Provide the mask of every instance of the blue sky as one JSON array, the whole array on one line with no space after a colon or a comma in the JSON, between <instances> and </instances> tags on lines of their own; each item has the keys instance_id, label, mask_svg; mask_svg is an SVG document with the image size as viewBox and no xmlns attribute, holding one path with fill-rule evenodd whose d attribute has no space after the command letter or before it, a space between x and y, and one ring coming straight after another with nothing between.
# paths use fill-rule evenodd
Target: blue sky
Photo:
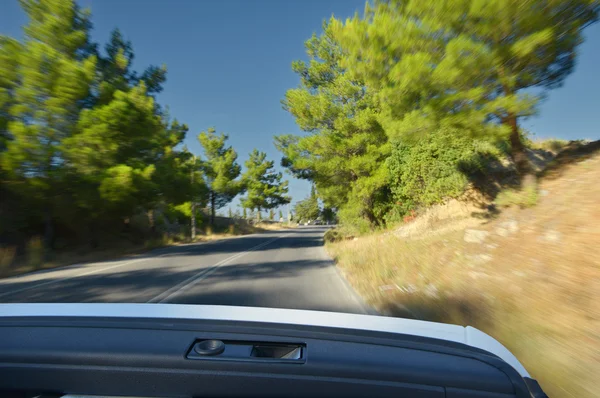
<instances>
[{"instance_id":1,"label":"blue sky","mask_svg":"<svg viewBox=\"0 0 600 398\"><path fill-rule=\"evenodd\" d=\"M333 15L344 18L364 9L364 0L240 0L234 1L168 0L80 0L82 6L91 8L94 27L92 39L103 44L113 28L118 27L133 44L135 52L134 68L141 70L151 64L168 66L168 80L158 102L169 106L172 115L191 127L186 143L193 152L201 153L195 135L211 126L229 134L231 143L239 153L241 163L254 147L266 152L279 165L280 155L273 146L273 135L287 133L301 133L291 116L281 108L280 101L287 89L297 86L298 78L291 70L291 61L305 57L303 43L314 32L320 32L322 21ZM539 138L552 137L567 139L583 138L600 139L600 79L597 74L600 61L600 23L585 30L586 42L580 47L578 62L574 73L568 77L563 87L552 91L539 107L539 115L525 122L524 126ZM3 0L0 16L0 33L21 37L21 25L27 22L17 0ZM290 178L290 192L295 202L309 194L309 183Z\"/></svg>"}]
</instances>

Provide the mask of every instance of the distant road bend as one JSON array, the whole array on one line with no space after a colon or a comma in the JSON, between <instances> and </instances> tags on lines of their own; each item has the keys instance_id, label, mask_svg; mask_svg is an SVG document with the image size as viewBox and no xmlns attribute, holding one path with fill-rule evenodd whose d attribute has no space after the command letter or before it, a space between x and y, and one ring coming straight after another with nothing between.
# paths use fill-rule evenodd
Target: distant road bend
<instances>
[{"instance_id":1,"label":"distant road bend","mask_svg":"<svg viewBox=\"0 0 600 398\"><path fill-rule=\"evenodd\" d=\"M157 249L140 256L126 259L77 265L32 273L0 280L0 302L134 302L230 305L302 309L362 313L368 312L365 305L341 277L323 248L323 234L327 228L313 226L251 235L229 239Z\"/></svg>"}]
</instances>

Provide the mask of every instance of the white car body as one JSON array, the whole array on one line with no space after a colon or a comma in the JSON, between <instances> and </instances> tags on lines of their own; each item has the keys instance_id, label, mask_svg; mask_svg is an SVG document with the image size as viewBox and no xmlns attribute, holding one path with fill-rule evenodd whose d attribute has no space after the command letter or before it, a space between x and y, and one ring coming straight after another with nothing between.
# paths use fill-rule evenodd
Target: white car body
<instances>
[{"instance_id":1,"label":"white car body","mask_svg":"<svg viewBox=\"0 0 600 398\"><path fill-rule=\"evenodd\" d=\"M181 319L195 319L275 323L281 324L308 325L337 328L376 331L419 336L440 339L464 344L484 350L499 357L514 368L523 377L530 377L526 370L513 354L494 338L472 327L398 318L369 315L286 309L227 306L171 304L115 304L111 303L51 304L26 304L0 304L0 317L107 317Z\"/></svg>"}]
</instances>

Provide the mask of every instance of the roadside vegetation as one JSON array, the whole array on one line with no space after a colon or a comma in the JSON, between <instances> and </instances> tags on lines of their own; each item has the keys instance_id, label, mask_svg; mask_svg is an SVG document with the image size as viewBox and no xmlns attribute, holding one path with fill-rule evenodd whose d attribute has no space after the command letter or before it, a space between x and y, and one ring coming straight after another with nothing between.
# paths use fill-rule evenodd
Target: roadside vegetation
<instances>
[{"instance_id":1,"label":"roadside vegetation","mask_svg":"<svg viewBox=\"0 0 600 398\"><path fill-rule=\"evenodd\" d=\"M18 251L16 246L10 246L0 247L0 277L5 277L17 275L39 270L48 269L80 263L90 263L114 259L143 253L156 248L184 244L224 239L244 235L295 228L297 224L265 220L257 221L253 219L231 218L216 216L214 228L208 222L211 216L198 213L204 220L198 221L198 226L205 225L204 229L198 228L194 239L187 233L174 233L141 239L138 243L128 240L118 241L115 237L108 239L92 249L87 246L82 246L76 249L60 250L53 250L50 257L44 246L43 240L39 237L34 237L29 240L22 251Z\"/></svg>"},{"instance_id":2,"label":"roadside vegetation","mask_svg":"<svg viewBox=\"0 0 600 398\"><path fill-rule=\"evenodd\" d=\"M344 21L332 17L305 44L308 61L292 62L300 84L285 93L282 103L304 133L277 135L275 145L282 154L281 165L295 177L312 183L311 195L295 204L295 222L319 219L340 224L326 234L329 247L347 278L367 300L385 314L476 326L500 340L520 358L552 396L600 396L594 377L600 372L599 311L598 215L599 143L533 139L522 127L523 120L537 113L540 100L573 72L585 28L598 20L599 4L597 0L464 0L377 0L367 3L364 12ZM274 221L276 209L290 202L287 183L264 153L254 149L243 166L225 134L211 128L197 135L203 153L193 154L183 144L189 128L156 101L167 78L167 66L149 66L142 71L133 71L134 46L116 29L104 45L90 41L91 15L72 0L21 1L29 19L22 40L0 35L0 273L9 274L43 267L101 258L167 244L242 234L284 225L260 222L264 211ZM243 214L229 213L225 224L219 214L240 194Z\"/></svg>"},{"instance_id":3,"label":"roadside vegetation","mask_svg":"<svg viewBox=\"0 0 600 398\"><path fill-rule=\"evenodd\" d=\"M496 338L515 354L551 397L598 397L600 393L597 376L600 371L600 336L597 332L600 326L600 261L597 248L600 237L600 209L597 200L600 194L600 151L589 155L570 158L573 164L566 164L540 180L538 201L535 206L527 208L513 206L490 218L474 216L453 202L424 212L409 223L363 237L351 238L333 230L329 234L338 238L327 247L346 277L362 296L383 314L387 315L474 326ZM490 213L479 210L482 215Z\"/></svg>"},{"instance_id":4,"label":"roadside vegetation","mask_svg":"<svg viewBox=\"0 0 600 398\"><path fill-rule=\"evenodd\" d=\"M325 234L328 248L353 286L383 314L475 326L495 337L515 353L551 396L591 397L600 395L596 378L600 368L598 329L600 317L598 242L598 180L600 167L597 142L534 139L522 126L523 120L537 113L540 99L563 82L574 68L585 27L598 21L598 1L513 1L393 0L368 2L364 12L344 21L333 17L324 23L322 35L315 34L305 43L308 60L292 63L301 84L287 91L283 103L305 135L279 135L274 142L283 155L282 164L295 176L312 182L321 205L335 211L339 226Z\"/></svg>"},{"instance_id":5,"label":"roadside vegetation","mask_svg":"<svg viewBox=\"0 0 600 398\"><path fill-rule=\"evenodd\" d=\"M189 128L156 101L167 78L167 66L149 66L141 71L133 70L134 49L132 44L115 28L105 45L90 41L91 14L71 0L21 1L28 18L22 40L0 35L0 266L6 274L19 269L31 269L99 257L104 253L120 254L179 241L194 241L200 236L230 235L257 230L248 223L233 222L234 216L230 215L231 222L223 227L215 222L217 212L229 205L235 196L243 195L241 202L245 210L252 210L258 221L262 211L271 211L290 201L287 184L262 152L254 150L244 168L237 162L238 152L227 143L228 136L211 128L197 136L203 153L193 154L183 144Z\"/></svg>"},{"instance_id":6,"label":"roadside vegetation","mask_svg":"<svg viewBox=\"0 0 600 398\"><path fill-rule=\"evenodd\" d=\"M324 23L322 35L315 34L305 43L308 61L294 61L292 68L300 78L300 85L287 91L282 103L306 134L277 136L275 142L283 156L282 163L294 176L312 181L323 206L336 210L339 221L356 234L366 233L395 224L423 208L460 196L472 185L495 199L499 185L525 190L524 194L506 193L499 198L500 203L522 202L525 206L535 201L537 163L568 144L560 140L533 141L521 127L522 120L536 113L538 104L543 95L562 84L574 67L583 29L598 19L598 3L593 1L487 1L417 0L411 1L378 1L367 3L364 13L344 21L332 18ZM531 152L547 153L538 159ZM506 175L499 175L498 169L506 170Z\"/></svg>"}]
</instances>

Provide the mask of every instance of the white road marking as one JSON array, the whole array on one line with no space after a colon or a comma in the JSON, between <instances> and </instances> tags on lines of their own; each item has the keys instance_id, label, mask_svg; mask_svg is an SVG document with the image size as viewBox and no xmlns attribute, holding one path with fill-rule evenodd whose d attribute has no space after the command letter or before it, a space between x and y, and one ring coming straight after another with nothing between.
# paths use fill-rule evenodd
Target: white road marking
<instances>
[{"instance_id":1,"label":"white road marking","mask_svg":"<svg viewBox=\"0 0 600 398\"><path fill-rule=\"evenodd\" d=\"M96 269L71 276L69 276L59 279L52 280L45 282L32 285L28 286L18 289L6 292L0 294L0 298L1 297L21 292L56 283L71 279L89 275L116 268L131 264L140 261L146 260L149 258L144 258L128 261L107 267Z\"/></svg>"},{"instance_id":2,"label":"white road marking","mask_svg":"<svg viewBox=\"0 0 600 398\"><path fill-rule=\"evenodd\" d=\"M169 253L153 257L147 257L118 263L110 266L92 270L78 274L44 282L35 284L18 289L0 293L0 297L8 296L14 294L61 282L67 280L98 273L108 270L132 264L141 261L147 260L158 257L163 257L170 254ZM211 268L204 270L200 273L195 275L190 279L199 277L205 271L212 271L222 264L220 263L228 262L240 256L264 246L284 236L289 235L289 233L280 236L251 248L245 252L239 253L224 260ZM62 267L55 271L63 270L70 267ZM192 246L189 250L184 250L187 252L194 248ZM154 298L148 302L155 302ZM214 242L219 242L223 240L216 240ZM213 243L211 242L205 242L208 243ZM167 292L171 290L170 288Z\"/></svg>"},{"instance_id":3,"label":"white road marking","mask_svg":"<svg viewBox=\"0 0 600 398\"><path fill-rule=\"evenodd\" d=\"M210 267L201 271L173 287L149 300L148 303L164 303L176 296L187 290L195 284L206 278L221 266L226 264L251 252L261 248L281 238L293 234L291 233L287 233L274 238L253 247L243 252L238 253L225 259Z\"/></svg>"}]
</instances>

